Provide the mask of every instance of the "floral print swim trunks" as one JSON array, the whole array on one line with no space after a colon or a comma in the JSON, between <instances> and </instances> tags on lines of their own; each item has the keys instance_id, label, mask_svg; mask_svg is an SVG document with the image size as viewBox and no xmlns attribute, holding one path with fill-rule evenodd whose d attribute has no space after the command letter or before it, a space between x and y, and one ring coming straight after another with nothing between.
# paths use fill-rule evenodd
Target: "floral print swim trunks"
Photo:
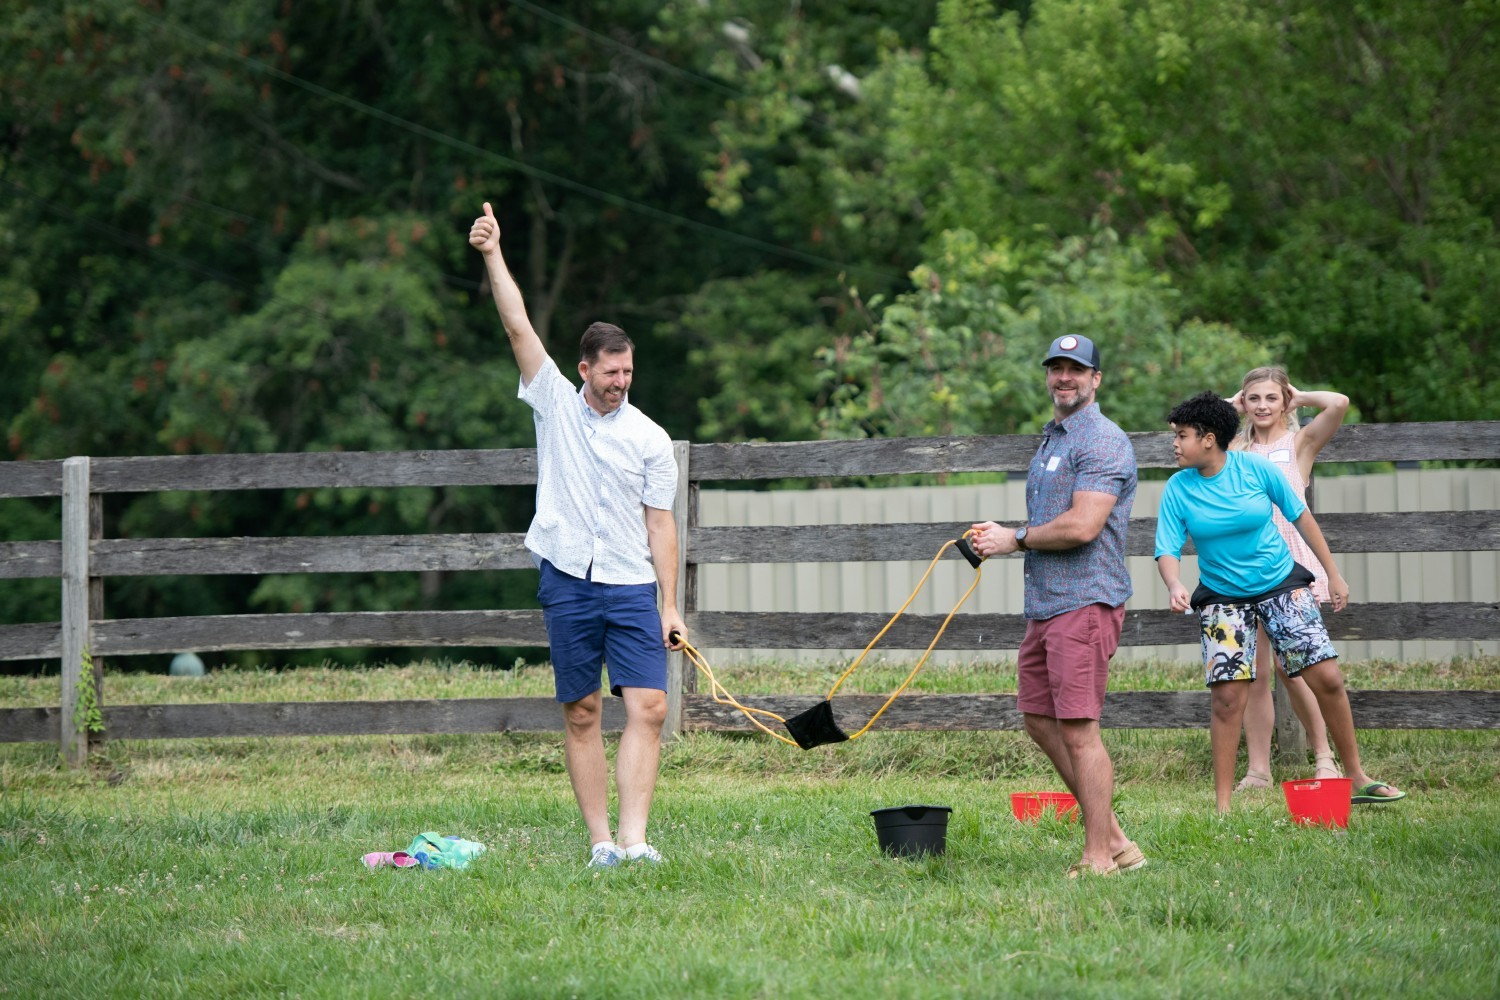
<instances>
[{"instance_id":1,"label":"floral print swim trunks","mask_svg":"<svg viewBox=\"0 0 1500 1000\"><path fill-rule=\"evenodd\" d=\"M1299 588L1256 602L1211 603L1200 607L1201 639L1207 685L1211 686L1225 681L1254 680L1257 624L1263 625L1275 652L1281 657L1288 676L1295 676L1308 667L1338 655L1325 626L1317 600L1310 588Z\"/></svg>"}]
</instances>

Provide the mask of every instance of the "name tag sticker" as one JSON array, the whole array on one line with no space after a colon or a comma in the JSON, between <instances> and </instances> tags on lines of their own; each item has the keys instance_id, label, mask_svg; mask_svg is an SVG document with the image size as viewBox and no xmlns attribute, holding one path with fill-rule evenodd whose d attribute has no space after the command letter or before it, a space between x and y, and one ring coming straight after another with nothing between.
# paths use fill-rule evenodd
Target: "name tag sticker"
<instances>
[{"instance_id":1,"label":"name tag sticker","mask_svg":"<svg viewBox=\"0 0 1500 1000\"><path fill-rule=\"evenodd\" d=\"M1290 464L1292 460L1292 452L1288 449L1278 449L1271 452L1268 457L1271 462L1279 464Z\"/></svg>"},{"instance_id":2,"label":"name tag sticker","mask_svg":"<svg viewBox=\"0 0 1500 1000\"><path fill-rule=\"evenodd\" d=\"M1054 471L1059 467L1060 461L1060 456L1053 455L1048 461L1046 467L1046 471Z\"/></svg>"}]
</instances>

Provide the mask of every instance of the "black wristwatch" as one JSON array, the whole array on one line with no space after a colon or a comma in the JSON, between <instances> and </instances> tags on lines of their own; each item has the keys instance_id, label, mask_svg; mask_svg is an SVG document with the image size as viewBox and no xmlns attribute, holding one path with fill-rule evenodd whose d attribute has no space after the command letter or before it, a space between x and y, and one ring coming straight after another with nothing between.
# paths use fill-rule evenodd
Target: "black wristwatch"
<instances>
[{"instance_id":1,"label":"black wristwatch","mask_svg":"<svg viewBox=\"0 0 1500 1000\"><path fill-rule=\"evenodd\" d=\"M1025 543L1025 538L1028 530L1028 526L1024 525L1015 530L1015 541L1019 551L1029 551L1028 547Z\"/></svg>"}]
</instances>

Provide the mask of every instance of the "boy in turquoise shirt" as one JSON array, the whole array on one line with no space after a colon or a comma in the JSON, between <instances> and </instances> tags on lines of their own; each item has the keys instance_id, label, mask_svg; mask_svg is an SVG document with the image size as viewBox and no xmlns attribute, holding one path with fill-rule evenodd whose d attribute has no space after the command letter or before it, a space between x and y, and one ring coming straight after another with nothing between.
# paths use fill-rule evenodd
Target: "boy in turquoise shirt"
<instances>
[{"instance_id":1,"label":"boy in turquoise shirt","mask_svg":"<svg viewBox=\"0 0 1500 1000\"><path fill-rule=\"evenodd\" d=\"M1168 416L1174 432L1173 452L1182 469L1169 480L1159 508L1155 552L1160 576L1168 588L1172 610L1199 613L1206 678L1212 697L1211 733L1217 810L1229 811L1242 718L1254 670L1257 624L1262 624L1290 676L1302 676L1312 690L1353 785L1355 802L1385 803L1404 798L1405 794L1365 773L1360 764L1354 724L1337 657L1311 589L1312 572L1296 563L1270 517L1273 503L1295 525L1327 572L1334 611L1345 608L1349 592L1314 518L1275 467L1258 456L1226 450L1240 423L1232 404L1207 391L1177 406ZM1197 548L1201 582L1191 596L1180 580L1180 556L1188 535Z\"/></svg>"}]
</instances>

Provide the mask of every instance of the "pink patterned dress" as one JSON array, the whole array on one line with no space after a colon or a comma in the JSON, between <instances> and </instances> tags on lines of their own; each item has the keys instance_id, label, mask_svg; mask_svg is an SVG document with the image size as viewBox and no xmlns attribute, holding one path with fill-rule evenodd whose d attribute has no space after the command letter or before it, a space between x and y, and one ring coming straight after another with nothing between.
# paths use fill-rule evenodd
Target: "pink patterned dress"
<instances>
[{"instance_id":1,"label":"pink patterned dress","mask_svg":"<svg viewBox=\"0 0 1500 1000\"><path fill-rule=\"evenodd\" d=\"M1267 444L1260 444L1252 441L1247 445L1246 450L1265 457L1281 471L1299 497L1305 501L1307 484L1296 461L1295 431L1287 431L1282 437ZM1280 511L1273 506L1272 514L1276 527L1287 542L1295 560L1314 574L1313 593L1319 602L1330 601L1327 573L1300 534L1285 518Z\"/></svg>"}]
</instances>

